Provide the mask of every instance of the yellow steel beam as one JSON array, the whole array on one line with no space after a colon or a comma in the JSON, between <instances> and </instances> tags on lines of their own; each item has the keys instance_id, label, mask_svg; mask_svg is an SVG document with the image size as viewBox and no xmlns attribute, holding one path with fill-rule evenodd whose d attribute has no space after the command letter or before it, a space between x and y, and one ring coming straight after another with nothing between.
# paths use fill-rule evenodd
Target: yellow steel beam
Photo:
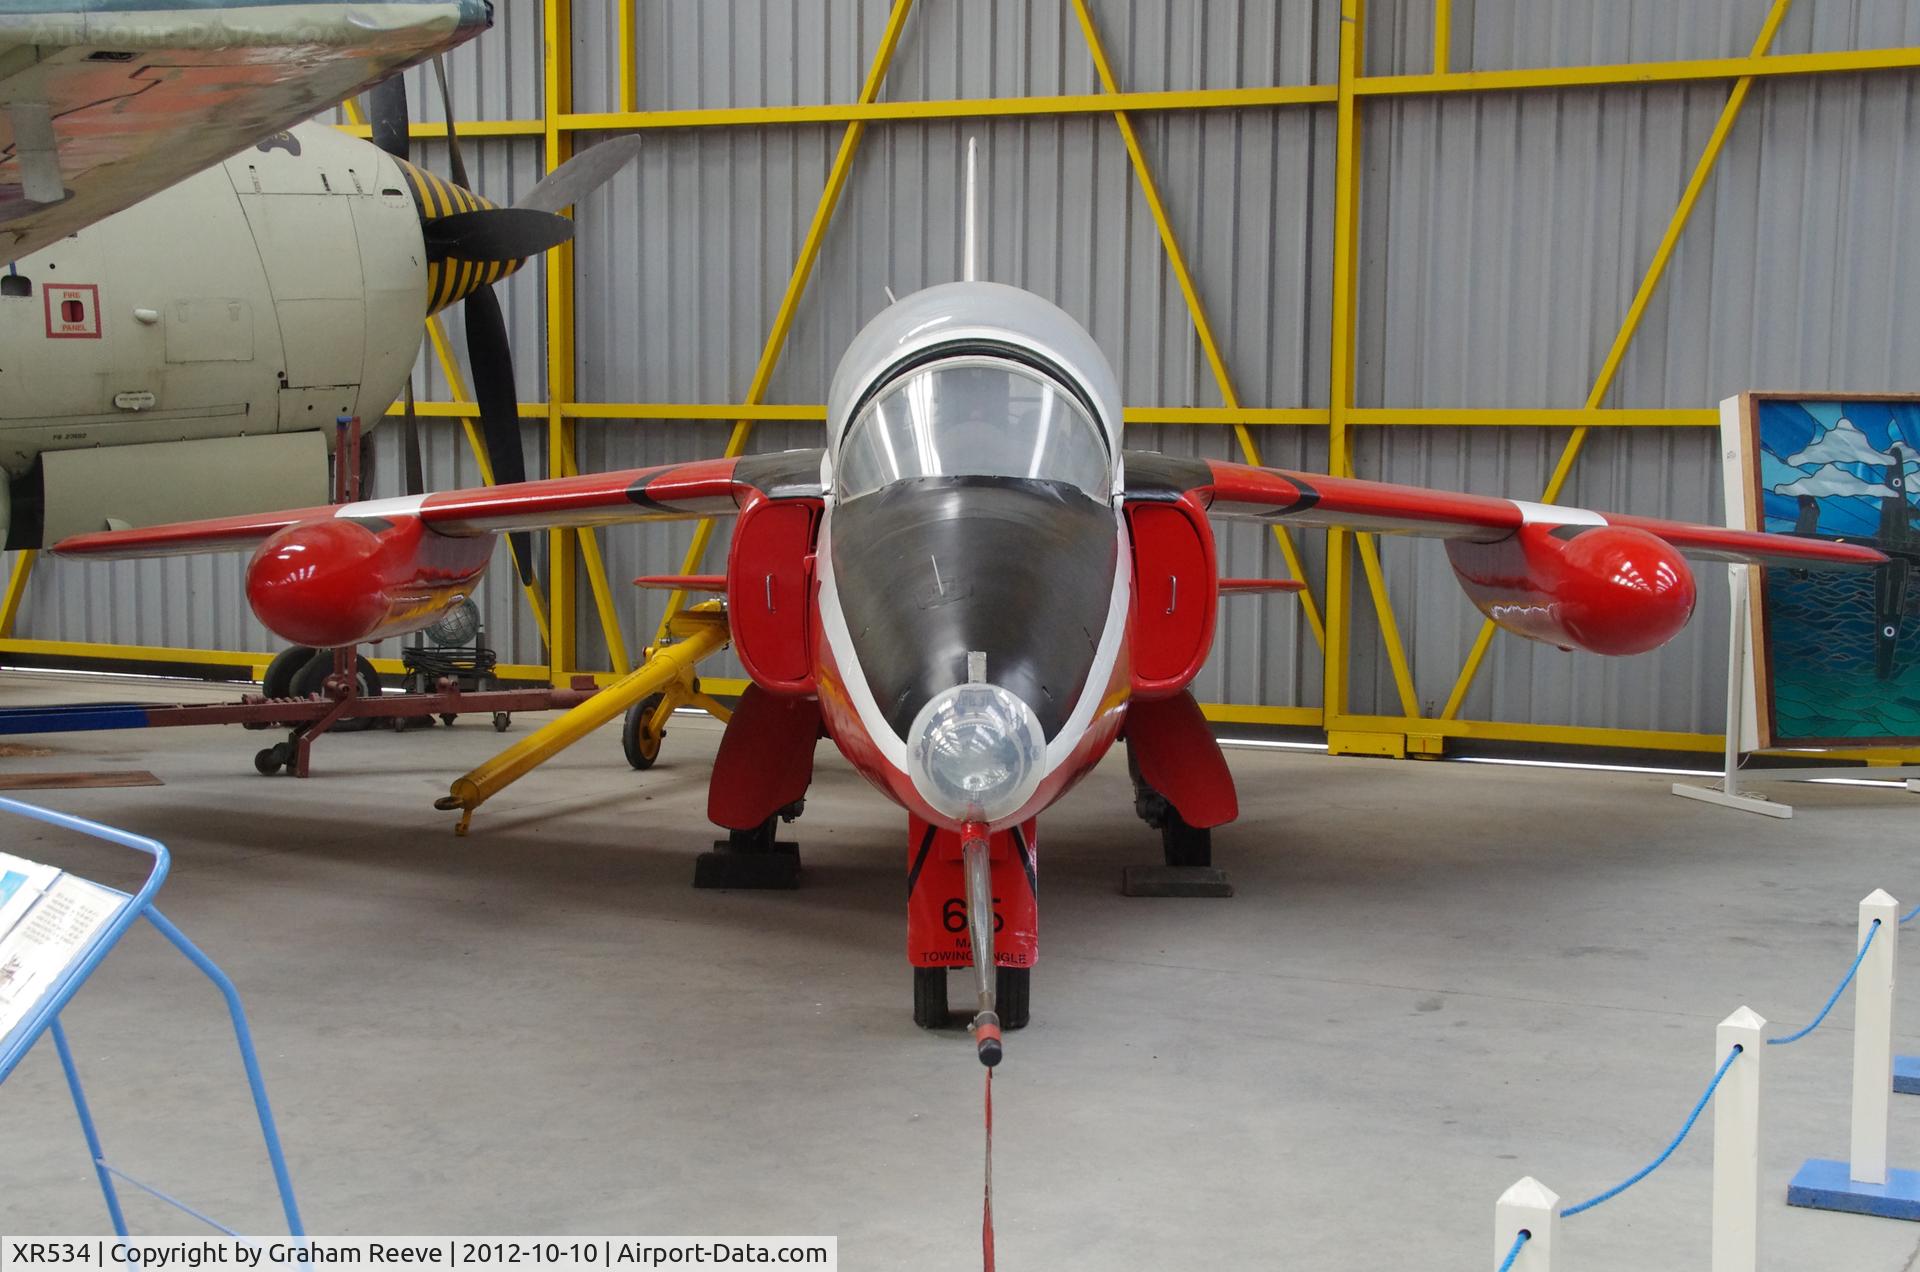
<instances>
[{"instance_id":1,"label":"yellow steel beam","mask_svg":"<svg viewBox=\"0 0 1920 1272\"><path fill-rule=\"evenodd\" d=\"M1719 426L1716 408L1556 407L1518 408L1436 407L1348 407L1344 421L1350 427L1393 426L1472 427L1646 427L1703 428ZM824 422L826 408L821 404L616 402L562 403L558 410L568 419L594 421L739 421ZM1315 407L1213 407L1137 405L1124 408L1124 423L1144 425L1233 425L1322 427L1331 424L1331 409ZM416 402L416 414L423 418L476 419L479 407L469 400ZM520 402L518 411L524 419L548 419L548 402ZM403 415L402 403L388 407L388 417Z\"/></svg>"},{"instance_id":2,"label":"yellow steel beam","mask_svg":"<svg viewBox=\"0 0 1920 1272\"><path fill-rule=\"evenodd\" d=\"M729 634L725 615L715 602L707 602L676 617L673 626L682 639L660 645L639 668L533 732L452 783L449 794L435 804L444 811L461 810L457 833L464 834L477 807L504 787L654 693L663 691L676 684L690 684L694 665L725 647Z\"/></svg>"},{"instance_id":3,"label":"yellow steel beam","mask_svg":"<svg viewBox=\"0 0 1920 1272\"><path fill-rule=\"evenodd\" d=\"M1715 408L1592 408L1353 408L1345 413L1348 426L1536 427L1718 427L1719 417Z\"/></svg>"},{"instance_id":4,"label":"yellow steel beam","mask_svg":"<svg viewBox=\"0 0 1920 1272\"><path fill-rule=\"evenodd\" d=\"M805 290L865 130L865 121L855 120L848 123L761 354L744 400L749 404L760 404L785 345L800 299ZM863 104L876 102L914 0L895 0L858 99ZM715 526L712 517L698 522L681 573L694 574L703 559ZM723 455L732 458L742 453L753 428L753 419L741 418L736 421ZM664 638L669 623L685 602L685 592L672 591L656 639Z\"/></svg>"},{"instance_id":5,"label":"yellow steel beam","mask_svg":"<svg viewBox=\"0 0 1920 1272\"><path fill-rule=\"evenodd\" d=\"M1737 79L1691 174L1587 398L1586 409L1596 409L1607 394L1684 229L1716 165L1753 83L1752 73ZM1442 712L1443 720L1457 717L1490 647L1497 626L1490 619L1482 625ZM1575 428L1567 441L1541 498L1549 504L1558 501L1590 430L1584 425ZM1762 62L1793 0L1774 0L1755 42L1750 62Z\"/></svg>"},{"instance_id":6,"label":"yellow steel beam","mask_svg":"<svg viewBox=\"0 0 1920 1272\"><path fill-rule=\"evenodd\" d=\"M545 131L541 120L472 120L456 121L455 132L460 138L541 137ZM415 140L444 141L447 132L443 122L412 122L409 126L409 137ZM371 135L371 127L361 121L356 102L346 107L351 122L336 126L341 132L367 140Z\"/></svg>"},{"instance_id":7,"label":"yellow steel beam","mask_svg":"<svg viewBox=\"0 0 1920 1272\"><path fill-rule=\"evenodd\" d=\"M1443 69L1451 59L1451 0L1436 0L1436 73L1354 77L1353 88L1359 96L1398 96L1615 86L1766 76L1839 74L1910 69L1920 65L1920 48L1910 46L1775 55L1458 72ZM556 124L562 132L651 130L667 128L787 126L791 125L1109 113L1117 107L1109 94L1094 94L638 111L637 84L630 56L621 66L621 111L562 113ZM1313 84L1119 93L1117 108L1131 112L1212 110L1335 104L1339 85ZM545 137L549 126L543 119L463 120L456 127L462 137ZM409 131L413 137L436 141L445 137L442 123L413 123ZM351 135L367 138L371 131L363 122L338 126ZM633 0L623 0L622 23L630 22Z\"/></svg>"},{"instance_id":8,"label":"yellow steel beam","mask_svg":"<svg viewBox=\"0 0 1920 1272\"><path fill-rule=\"evenodd\" d=\"M1355 351L1359 255L1359 193L1362 120L1353 88L1363 69L1364 0L1341 0L1337 73L1339 93L1336 117L1330 360L1329 472L1336 475L1353 475L1350 414L1354 406L1356 367ZM1348 531L1334 528L1326 537L1328 632L1323 663L1323 704L1330 724L1348 712L1353 608ZM1382 609L1382 634L1394 633L1388 644L1390 661L1405 662L1403 651L1397 651L1397 625L1390 619L1390 606ZM1413 697L1410 686L1402 689L1403 697ZM1385 600L1383 580L1376 597Z\"/></svg>"},{"instance_id":9,"label":"yellow steel beam","mask_svg":"<svg viewBox=\"0 0 1920 1272\"><path fill-rule=\"evenodd\" d=\"M1217 723L1250 724L1265 726L1321 726L1324 720L1323 711L1316 707L1278 706L1201 703L1202 714L1209 720Z\"/></svg>"},{"instance_id":10,"label":"yellow steel beam","mask_svg":"<svg viewBox=\"0 0 1920 1272\"><path fill-rule=\"evenodd\" d=\"M0 639L12 637L26 589L33 571L38 553L34 550L22 550L16 557L3 598L0 602Z\"/></svg>"},{"instance_id":11,"label":"yellow steel beam","mask_svg":"<svg viewBox=\"0 0 1920 1272\"><path fill-rule=\"evenodd\" d=\"M622 112L636 112L638 108L637 57L635 22L638 0L617 0L618 10L617 38L619 42L618 59L618 98Z\"/></svg>"},{"instance_id":12,"label":"yellow steel beam","mask_svg":"<svg viewBox=\"0 0 1920 1272\"><path fill-rule=\"evenodd\" d=\"M574 252L571 240L550 251L545 257L548 398L547 441L549 473L563 473L574 458L572 424L560 412L557 405L574 397ZM560 117L572 110L571 0L543 0L543 172L551 174L572 154L572 134L559 128ZM548 531L550 615L549 660L556 683L579 664L576 633L578 536L574 530L558 527Z\"/></svg>"},{"instance_id":13,"label":"yellow steel beam","mask_svg":"<svg viewBox=\"0 0 1920 1272\"><path fill-rule=\"evenodd\" d=\"M1193 280L1128 112L1121 108L1112 114L1127 150L1136 180L1159 233L1164 253L1179 286L1204 353L1226 408L1235 409L1241 404ZM1116 95L1121 91L1086 0L1073 0L1075 12L1105 94ZM1272 528L1291 577L1306 583L1305 568L1289 532L1278 524ZM1310 589L1300 592L1301 606L1317 643L1324 646L1327 632ZM1261 462L1257 443L1244 425L1235 425L1235 435L1245 461L1256 466Z\"/></svg>"},{"instance_id":14,"label":"yellow steel beam","mask_svg":"<svg viewBox=\"0 0 1920 1272\"><path fill-rule=\"evenodd\" d=\"M1450 70L1452 32L1452 0L1435 0L1434 15L1433 53L1434 71L1436 75L1444 75Z\"/></svg>"},{"instance_id":15,"label":"yellow steel beam","mask_svg":"<svg viewBox=\"0 0 1920 1272\"><path fill-rule=\"evenodd\" d=\"M1363 96L1413 96L1433 94L1638 85L1676 82L1911 69L1920 66L1920 47L1902 47L1774 55L1759 49L1745 57L1608 64L1600 65L1363 77L1356 82L1354 91Z\"/></svg>"},{"instance_id":16,"label":"yellow steel beam","mask_svg":"<svg viewBox=\"0 0 1920 1272\"><path fill-rule=\"evenodd\" d=\"M1107 114L1117 107L1112 95L1104 94L1063 95L880 102L876 100L791 106L731 107L567 114L560 125L571 131L626 131L698 127L763 127L805 124L866 123L1081 114ZM1332 104L1336 94L1331 85L1289 86L1121 93L1118 108L1130 111L1182 111L1198 109L1250 108Z\"/></svg>"}]
</instances>

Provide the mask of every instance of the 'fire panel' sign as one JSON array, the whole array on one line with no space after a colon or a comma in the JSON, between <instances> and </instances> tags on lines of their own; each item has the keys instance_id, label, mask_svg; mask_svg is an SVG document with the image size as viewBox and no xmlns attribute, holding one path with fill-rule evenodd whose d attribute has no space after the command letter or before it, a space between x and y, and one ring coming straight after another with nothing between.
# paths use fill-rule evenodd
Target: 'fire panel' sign
<instances>
[{"instance_id":1,"label":"'fire panel' sign","mask_svg":"<svg viewBox=\"0 0 1920 1272\"><path fill-rule=\"evenodd\" d=\"M47 337L53 339L99 339L101 335L98 293L98 286L93 284L71 285L43 285Z\"/></svg>"}]
</instances>

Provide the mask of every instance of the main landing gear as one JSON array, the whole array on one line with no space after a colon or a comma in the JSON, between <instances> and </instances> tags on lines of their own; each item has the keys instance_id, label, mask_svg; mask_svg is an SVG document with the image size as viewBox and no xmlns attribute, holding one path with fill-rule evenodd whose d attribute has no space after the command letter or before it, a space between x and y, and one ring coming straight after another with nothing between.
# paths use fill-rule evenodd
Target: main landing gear
<instances>
[{"instance_id":1,"label":"main landing gear","mask_svg":"<svg viewBox=\"0 0 1920 1272\"><path fill-rule=\"evenodd\" d=\"M797 889L800 881L800 861L797 844L781 841L776 837L780 821L793 822L804 809L804 800L788 805L751 830L731 830L727 839L714 841L713 850L698 855L693 887L707 889Z\"/></svg>"},{"instance_id":2,"label":"main landing gear","mask_svg":"<svg viewBox=\"0 0 1920 1272\"><path fill-rule=\"evenodd\" d=\"M1129 866L1123 873L1123 894L1137 897L1225 898L1233 896L1233 887L1225 872L1212 867L1211 828L1193 826L1186 822L1171 802L1144 779L1133 751L1129 747L1129 767L1134 786L1136 815L1150 827L1160 831L1164 864L1160 866Z\"/></svg>"}]
</instances>

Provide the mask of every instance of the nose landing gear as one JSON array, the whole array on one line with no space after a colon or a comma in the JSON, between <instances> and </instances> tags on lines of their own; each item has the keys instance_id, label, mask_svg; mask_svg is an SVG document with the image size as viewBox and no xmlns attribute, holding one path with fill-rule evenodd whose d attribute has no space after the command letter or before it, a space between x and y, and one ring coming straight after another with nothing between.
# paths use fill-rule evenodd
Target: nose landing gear
<instances>
[{"instance_id":1,"label":"nose landing gear","mask_svg":"<svg viewBox=\"0 0 1920 1272\"><path fill-rule=\"evenodd\" d=\"M913 970L915 1024L926 1029L945 1029L959 1023L949 1009L948 969L972 969L978 1013L988 1013L994 1018L984 1022L974 1013L976 1045L984 1063L997 1063L1000 1032L1024 1028L1031 1018L1031 973L1037 957L1037 870L1035 862L1035 823L972 838L978 846L970 855L961 835L910 817L908 956ZM988 965L995 970L990 978L983 973Z\"/></svg>"}]
</instances>

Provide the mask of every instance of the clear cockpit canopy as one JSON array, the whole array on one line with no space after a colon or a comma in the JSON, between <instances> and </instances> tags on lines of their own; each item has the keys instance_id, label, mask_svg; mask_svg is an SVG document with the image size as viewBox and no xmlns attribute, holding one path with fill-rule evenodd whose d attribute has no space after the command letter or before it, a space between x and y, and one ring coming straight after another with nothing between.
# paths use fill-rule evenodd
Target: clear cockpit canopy
<instances>
[{"instance_id":1,"label":"clear cockpit canopy","mask_svg":"<svg viewBox=\"0 0 1920 1272\"><path fill-rule=\"evenodd\" d=\"M937 476L980 476L1041 480L1067 484L1102 504L1111 503L1112 459L1100 430L1071 392L1040 370L1004 358L964 354L915 367L886 385L858 412L841 443L835 471L836 494L848 500L900 481Z\"/></svg>"}]
</instances>

